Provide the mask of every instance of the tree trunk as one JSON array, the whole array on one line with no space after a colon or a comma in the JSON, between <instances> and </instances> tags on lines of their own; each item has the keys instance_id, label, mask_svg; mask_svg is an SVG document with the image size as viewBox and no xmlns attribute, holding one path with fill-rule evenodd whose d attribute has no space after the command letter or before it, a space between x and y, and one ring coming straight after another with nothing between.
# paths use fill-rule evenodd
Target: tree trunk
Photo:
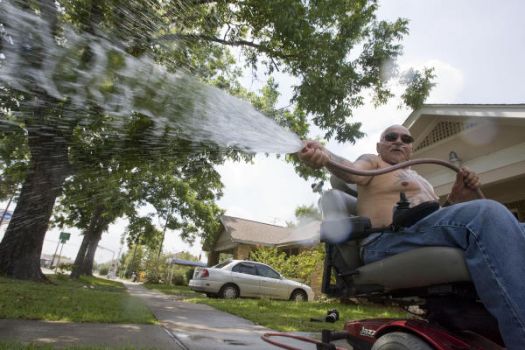
<instances>
[{"instance_id":1,"label":"tree trunk","mask_svg":"<svg viewBox=\"0 0 525 350\"><path fill-rule=\"evenodd\" d=\"M89 236L86 231L84 235L83 240L80 247L73 265L72 271L70 275L70 278L74 279L78 279L81 275L80 268L84 260L89 242Z\"/></svg>"},{"instance_id":2,"label":"tree trunk","mask_svg":"<svg viewBox=\"0 0 525 350\"><path fill-rule=\"evenodd\" d=\"M105 208L102 206L97 206L92 215L89 226L84 233L84 239L77 255L71 275L71 278L78 278L82 275L92 276L92 272L95 253L102 234L106 229L107 231L108 224L107 220L103 219L102 216Z\"/></svg>"},{"instance_id":3,"label":"tree trunk","mask_svg":"<svg viewBox=\"0 0 525 350\"><path fill-rule=\"evenodd\" d=\"M100 241L102 232L99 233L101 234L97 236L99 237L93 237L93 238L90 242L83 265L81 267L81 274L84 275L92 276L93 272L94 257L97 249L99 241Z\"/></svg>"},{"instance_id":4,"label":"tree trunk","mask_svg":"<svg viewBox=\"0 0 525 350\"><path fill-rule=\"evenodd\" d=\"M28 142L31 153L31 166L28 172L14 213L0 246L0 275L21 279L38 280L47 280L40 269L40 259L43 243L56 198L60 193L63 183L69 170L67 142L54 130L46 129L42 127L28 128Z\"/></svg>"}]
</instances>

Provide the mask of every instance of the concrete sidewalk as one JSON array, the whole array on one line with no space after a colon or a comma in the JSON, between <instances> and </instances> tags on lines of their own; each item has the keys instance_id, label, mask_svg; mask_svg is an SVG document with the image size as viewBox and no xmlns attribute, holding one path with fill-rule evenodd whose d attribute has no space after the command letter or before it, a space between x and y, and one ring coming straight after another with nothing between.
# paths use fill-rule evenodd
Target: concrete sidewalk
<instances>
[{"instance_id":1,"label":"concrete sidewalk","mask_svg":"<svg viewBox=\"0 0 525 350\"><path fill-rule=\"evenodd\" d=\"M177 300L175 296L171 296L147 289L141 285L122 281L132 295L139 297L145 302L164 328L169 331L184 349L193 350L206 350L210 349L223 350L245 349L256 350L276 350L280 348L263 341L260 336L267 332L274 332L270 329L256 325L250 321L218 310L207 305L190 303ZM314 344L302 342L288 338L272 338L281 343L303 350L316 349ZM345 341L336 341L335 345L341 348L352 349ZM298 335L320 338L320 334L294 333Z\"/></svg>"},{"instance_id":2,"label":"concrete sidewalk","mask_svg":"<svg viewBox=\"0 0 525 350\"><path fill-rule=\"evenodd\" d=\"M4 342L14 342L51 345L57 349L69 346L82 346L121 347L128 346L138 349L181 350L186 349L177 343L165 329L158 325L130 324L77 323L26 320L0 319L0 340Z\"/></svg>"},{"instance_id":3,"label":"concrete sidewalk","mask_svg":"<svg viewBox=\"0 0 525 350\"><path fill-rule=\"evenodd\" d=\"M125 283L130 293L143 299L164 328L170 332L180 343L186 349L196 350L213 349L221 350L234 349L273 350L277 348L261 340L260 336L266 332L270 332L271 330L254 324L250 321L241 318L215 309L207 305L190 303L179 301L173 296L166 295L155 291L149 290L138 284Z\"/></svg>"}]
</instances>

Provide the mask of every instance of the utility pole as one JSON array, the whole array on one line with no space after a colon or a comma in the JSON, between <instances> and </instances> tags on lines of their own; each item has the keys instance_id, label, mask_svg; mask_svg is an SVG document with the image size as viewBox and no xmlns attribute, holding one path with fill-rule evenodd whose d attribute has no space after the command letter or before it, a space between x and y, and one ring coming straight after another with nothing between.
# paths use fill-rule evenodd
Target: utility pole
<instances>
[{"instance_id":1,"label":"utility pole","mask_svg":"<svg viewBox=\"0 0 525 350\"><path fill-rule=\"evenodd\" d=\"M60 258L64 244L68 241L71 235L70 233L65 232L61 232L59 238L59 244L61 243L60 253L59 253L57 261L55 268L55 273L57 273L58 267L60 262ZM53 257L52 264L54 260L56 255L56 251L55 250L55 256ZM57 248L58 250L58 246L57 244Z\"/></svg>"},{"instance_id":2,"label":"utility pole","mask_svg":"<svg viewBox=\"0 0 525 350\"><path fill-rule=\"evenodd\" d=\"M50 268L52 268L55 261L58 250L61 242L60 243L60 239L57 243L57 245L50 264Z\"/></svg>"},{"instance_id":3,"label":"utility pole","mask_svg":"<svg viewBox=\"0 0 525 350\"><path fill-rule=\"evenodd\" d=\"M163 244L165 239L165 235L167 228L168 221L171 214L173 210L173 207L170 207L170 209L168 213L167 214L164 226L163 228L162 237L159 249L157 256L157 263L158 265L158 261L162 252Z\"/></svg>"}]
</instances>

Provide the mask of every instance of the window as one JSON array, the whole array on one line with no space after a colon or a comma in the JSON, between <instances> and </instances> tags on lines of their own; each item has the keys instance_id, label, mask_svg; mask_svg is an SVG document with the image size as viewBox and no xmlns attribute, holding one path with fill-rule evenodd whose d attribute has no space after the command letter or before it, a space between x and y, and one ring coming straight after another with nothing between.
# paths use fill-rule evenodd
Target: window
<instances>
[{"instance_id":1,"label":"window","mask_svg":"<svg viewBox=\"0 0 525 350\"><path fill-rule=\"evenodd\" d=\"M253 275L257 275L257 272L255 266L252 264L240 263L238 264L232 268L232 271L235 272Z\"/></svg>"},{"instance_id":2,"label":"window","mask_svg":"<svg viewBox=\"0 0 525 350\"><path fill-rule=\"evenodd\" d=\"M214 268L218 268L218 269L222 268L231 263L232 262L228 260L226 261L225 261L214 266L212 267Z\"/></svg>"},{"instance_id":3,"label":"window","mask_svg":"<svg viewBox=\"0 0 525 350\"><path fill-rule=\"evenodd\" d=\"M281 278L279 273L278 273L269 267L265 265L257 265L258 274L261 276L270 278L279 279Z\"/></svg>"}]
</instances>

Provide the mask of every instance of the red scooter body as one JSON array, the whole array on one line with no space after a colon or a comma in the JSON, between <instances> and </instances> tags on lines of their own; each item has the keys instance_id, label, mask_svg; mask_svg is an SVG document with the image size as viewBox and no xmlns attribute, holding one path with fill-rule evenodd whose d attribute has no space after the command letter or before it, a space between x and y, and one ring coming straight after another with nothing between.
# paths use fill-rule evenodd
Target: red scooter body
<instances>
[{"instance_id":1,"label":"red scooter body","mask_svg":"<svg viewBox=\"0 0 525 350\"><path fill-rule=\"evenodd\" d=\"M418 337L426 342L436 350L504 350L504 348L484 337L471 332L465 332L456 334L437 325L428 322L424 320L414 319L368 319L362 320L347 321L343 330L349 334L347 340L351 346L356 350L366 350L371 349L376 340L383 335L390 332L402 332L409 333Z\"/></svg>"}]
</instances>

